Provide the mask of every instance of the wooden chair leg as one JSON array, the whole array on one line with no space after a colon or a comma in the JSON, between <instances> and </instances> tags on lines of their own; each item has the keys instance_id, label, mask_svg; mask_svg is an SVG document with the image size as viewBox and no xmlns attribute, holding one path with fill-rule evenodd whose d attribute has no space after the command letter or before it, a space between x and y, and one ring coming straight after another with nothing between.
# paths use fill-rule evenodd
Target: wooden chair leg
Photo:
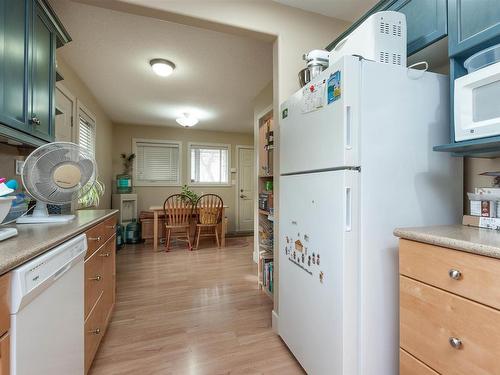
<instances>
[{"instance_id":1,"label":"wooden chair leg","mask_svg":"<svg viewBox=\"0 0 500 375\"><path fill-rule=\"evenodd\" d=\"M215 228L215 234L217 245L217 247L220 247L219 237L218 234L218 229L216 225Z\"/></svg>"},{"instance_id":2,"label":"wooden chair leg","mask_svg":"<svg viewBox=\"0 0 500 375\"><path fill-rule=\"evenodd\" d=\"M167 228L167 236L166 245L166 249L167 253L169 251L170 241L171 233L171 229L169 228Z\"/></svg>"},{"instance_id":3,"label":"wooden chair leg","mask_svg":"<svg viewBox=\"0 0 500 375\"><path fill-rule=\"evenodd\" d=\"M186 233L188 245L188 250L190 251L192 250L192 246L190 236L190 229L189 227L186 229Z\"/></svg>"},{"instance_id":4,"label":"wooden chair leg","mask_svg":"<svg viewBox=\"0 0 500 375\"><path fill-rule=\"evenodd\" d=\"M196 245L195 249L197 250L199 246L199 242L201 231L201 227L197 227L196 229L197 233L195 231L196 239Z\"/></svg>"}]
</instances>

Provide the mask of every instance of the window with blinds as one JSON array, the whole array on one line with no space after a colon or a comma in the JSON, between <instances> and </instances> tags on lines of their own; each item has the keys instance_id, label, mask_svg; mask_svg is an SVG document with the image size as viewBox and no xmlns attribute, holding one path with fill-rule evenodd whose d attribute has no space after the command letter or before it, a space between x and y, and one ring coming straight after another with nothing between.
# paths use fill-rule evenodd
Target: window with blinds
<instances>
[{"instance_id":1,"label":"window with blinds","mask_svg":"<svg viewBox=\"0 0 500 375\"><path fill-rule=\"evenodd\" d=\"M229 178L229 145L200 145L192 144L190 147L190 179L192 184L228 184Z\"/></svg>"},{"instance_id":2,"label":"window with blinds","mask_svg":"<svg viewBox=\"0 0 500 375\"><path fill-rule=\"evenodd\" d=\"M89 151L95 156L95 149L96 129L95 120L88 116L84 112L80 112L79 117L78 140L79 145L83 147Z\"/></svg>"},{"instance_id":3,"label":"window with blinds","mask_svg":"<svg viewBox=\"0 0 500 375\"><path fill-rule=\"evenodd\" d=\"M149 186L154 185L159 186L180 185L180 161L181 147L179 142L162 141L154 140L142 140L134 139L134 152L136 156L135 163L135 179L134 184L137 186Z\"/></svg>"}]
</instances>

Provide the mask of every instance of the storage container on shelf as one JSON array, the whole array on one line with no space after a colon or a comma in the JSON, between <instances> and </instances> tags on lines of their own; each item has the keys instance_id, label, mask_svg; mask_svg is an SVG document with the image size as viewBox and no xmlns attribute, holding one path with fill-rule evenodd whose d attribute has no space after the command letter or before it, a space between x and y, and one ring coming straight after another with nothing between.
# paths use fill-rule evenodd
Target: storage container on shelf
<instances>
[{"instance_id":1,"label":"storage container on shelf","mask_svg":"<svg viewBox=\"0 0 500 375\"><path fill-rule=\"evenodd\" d=\"M480 69L498 62L500 61L500 43L478 52L465 60L464 65L465 69L467 70L469 74Z\"/></svg>"}]
</instances>

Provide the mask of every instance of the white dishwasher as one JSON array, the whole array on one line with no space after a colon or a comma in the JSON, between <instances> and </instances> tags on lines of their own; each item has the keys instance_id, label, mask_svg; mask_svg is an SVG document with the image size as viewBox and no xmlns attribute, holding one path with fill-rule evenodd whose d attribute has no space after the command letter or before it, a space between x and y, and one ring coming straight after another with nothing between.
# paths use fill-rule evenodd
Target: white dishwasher
<instances>
[{"instance_id":1,"label":"white dishwasher","mask_svg":"<svg viewBox=\"0 0 500 375\"><path fill-rule=\"evenodd\" d=\"M11 375L84 375L84 258L87 247L86 235L82 234L43 254L12 271L11 292Z\"/></svg>"}]
</instances>

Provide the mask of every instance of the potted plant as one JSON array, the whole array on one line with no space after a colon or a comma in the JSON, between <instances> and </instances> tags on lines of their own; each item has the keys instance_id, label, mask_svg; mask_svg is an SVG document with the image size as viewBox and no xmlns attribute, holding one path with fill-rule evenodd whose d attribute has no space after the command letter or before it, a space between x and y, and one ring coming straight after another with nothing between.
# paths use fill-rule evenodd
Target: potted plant
<instances>
[{"instance_id":1,"label":"potted plant","mask_svg":"<svg viewBox=\"0 0 500 375\"><path fill-rule=\"evenodd\" d=\"M94 208L98 207L100 201L100 197L102 197L105 191L105 185L96 178L95 182L87 193L83 196L78 199L78 202L82 209L87 208Z\"/></svg>"},{"instance_id":2,"label":"potted plant","mask_svg":"<svg viewBox=\"0 0 500 375\"><path fill-rule=\"evenodd\" d=\"M136 158L134 153L128 154L122 153L120 156L122 160L123 164L123 174L117 175L116 179L117 187L117 193L132 193L132 172L133 160Z\"/></svg>"},{"instance_id":3,"label":"potted plant","mask_svg":"<svg viewBox=\"0 0 500 375\"><path fill-rule=\"evenodd\" d=\"M181 199L186 202L186 201L190 202L194 205L197 201L199 197L195 192L190 189L188 185L183 185L181 191Z\"/></svg>"}]
</instances>

